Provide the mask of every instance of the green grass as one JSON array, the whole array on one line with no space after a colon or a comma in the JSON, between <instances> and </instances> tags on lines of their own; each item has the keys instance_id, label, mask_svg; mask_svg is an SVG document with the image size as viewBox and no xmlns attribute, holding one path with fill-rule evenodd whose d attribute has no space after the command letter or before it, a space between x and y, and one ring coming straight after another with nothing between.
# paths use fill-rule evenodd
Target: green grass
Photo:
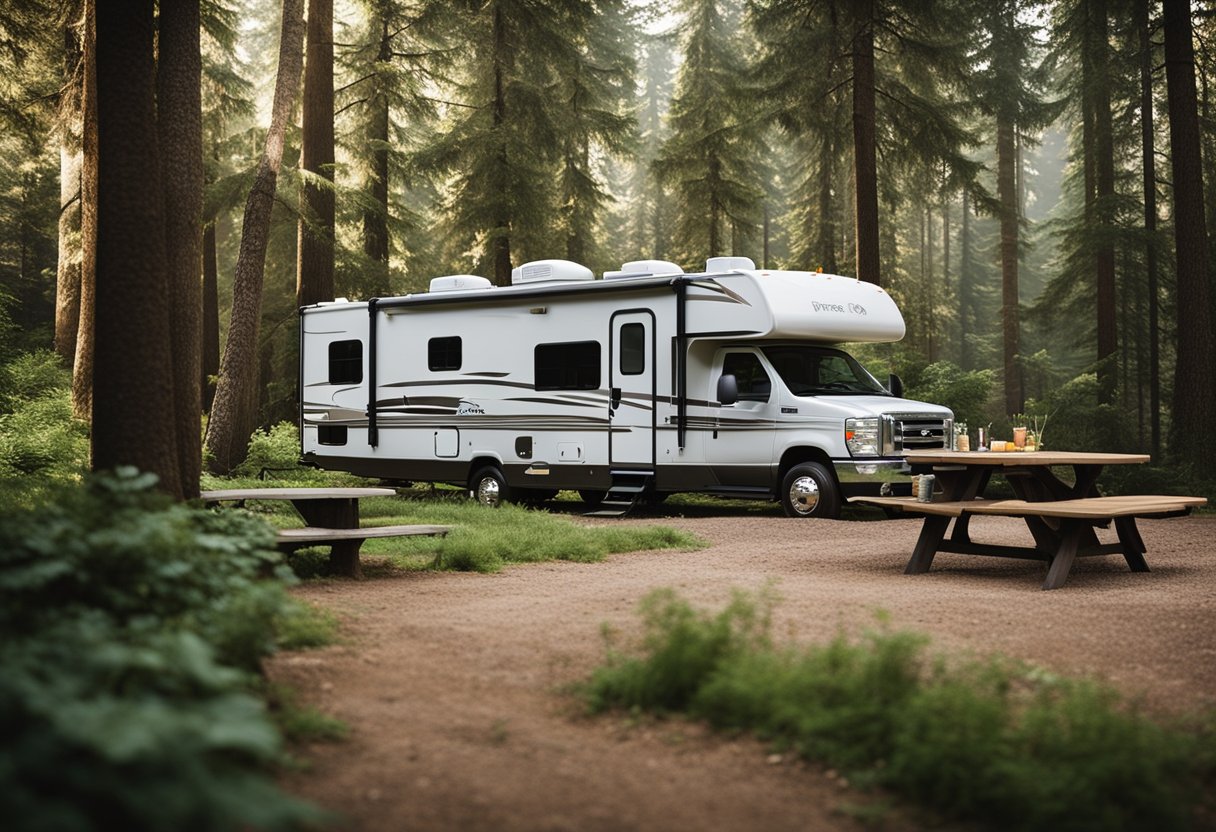
<instances>
[{"instance_id":1,"label":"green grass","mask_svg":"<svg viewBox=\"0 0 1216 832\"><path fill-rule=\"evenodd\" d=\"M485 572L496 571L506 564L558 560L596 562L611 553L656 549L695 549L706 545L691 534L661 526L643 527L618 525L610 521L594 526L579 525L564 517L510 504L491 510L463 497L463 491L452 497L366 500L361 511L363 525L419 524L454 525L446 538L423 537L367 540L362 549L363 553L386 555L400 568L427 568Z\"/></svg>"},{"instance_id":2,"label":"green grass","mask_svg":"<svg viewBox=\"0 0 1216 832\"><path fill-rule=\"evenodd\" d=\"M782 748L845 771L853 785L881 787L950 819L979 822L986 828L1076 830L1191 829L1216 778L1216 744L1211 715L1196 716L1168 725L1153 720L1107 685L1092 679L1061 677L1009 659L948 659L930 655L925 635L891 630L885 623L856 639L841 635L826 645L777 647L768 634L774 595L738 595L717 615L697 611L668 589L651 594L642 605L644 631L640 644L623 651L608 637L608 659L585 684L584 694L593 711L615 708L692 715L721 729L750 731Z\"/></svg>"}]
</instances>

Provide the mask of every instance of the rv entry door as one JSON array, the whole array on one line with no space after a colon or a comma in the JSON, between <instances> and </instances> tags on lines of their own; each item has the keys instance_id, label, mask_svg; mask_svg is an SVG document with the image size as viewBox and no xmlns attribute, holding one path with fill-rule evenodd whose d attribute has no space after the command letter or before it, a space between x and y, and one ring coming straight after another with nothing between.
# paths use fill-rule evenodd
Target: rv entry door
<instances>
[{"instance_id":1,"label":"rv entry door","mask_svg":"<svg viewBox=\"0 0 1216 832\"><path fill-rule=\"evenodd\" d=\"M655 357L655 324L653 312L647 310L616 312L611 318L609 384L610 461L613 466L636 466L652 469L655 459L656 394Z\"/></svg>"}]
</instances>

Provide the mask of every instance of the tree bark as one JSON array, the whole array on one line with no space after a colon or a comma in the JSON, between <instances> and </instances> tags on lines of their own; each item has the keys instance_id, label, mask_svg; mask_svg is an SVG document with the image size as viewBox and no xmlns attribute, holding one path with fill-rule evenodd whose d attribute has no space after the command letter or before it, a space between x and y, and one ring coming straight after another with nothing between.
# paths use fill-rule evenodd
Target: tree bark
<instances>
[{"instance_id":1,"label":"tree bark","mask_svg":"<svg viewBox=\"0 0 1216 832\"><path fill-rule=\"evenodd\" d=\"M1209 470L1216 461L1216 446L1207 440L1216 428L1216 387L1211 382L1216 371L1207 267L1207 243L1203 184L1190 0L1164 0L1165 63L1167 82L1173 188L1177 284L1177 351L1170 453L1175 460L1192 462L1201 470Z\"/></svg>"},{"instance_id":2,"label":"tree bark","mask_svg":"<svg viewBox=\"0 0 1216 832\"><path fill-rule=\"evenodd\" d=\"M131 465L159 476L159 488L180 498L182 494L175 430L175 395L168 309L170 301L167 275L158 146L153 53L153 0L134 0L126 4L98 4L96 15L96 51L99 172L98 188L92 461L94 471Z\"/></svg>"},{"instance_id":3,"label":"tree bark","mask_svg":"<svg viewBox=\"0 0 1216 832\"><path fill-rule=\"evenodd\" d=\"M495 87L492 116L494 129L499 135L499 162L502 170L506 170L508 163L506 141L501 135L506 116L506 106L505 97L507 78L513 64L513 56L507 40L506 23L501 5L495 4L493 12L493 64ZM490 237L491 253L495 285L508 286L511 282L511 256L510 247L511 217L505 213L499 216L496 228L492 230Z\"/></svg>"},{"instance_id":4,"label":"tree bark","mask_svg":"<svg viewBox=\"0 0 1216 832\"><path fill-rule=\"evenodd\" d=\"M876 122L874 48L874 0L862 0L857 5L853 44L853 106L855 227L856 275L860 280L881 285L879 227L876 161Z\"/></svg>"},{"instance_id":5,"label":"tree bark","mask_svg":"<svg viewBox=\"0 0 1216 832\"><path fill-rule=\"evenodd\" d=\"M80 146L81 99L77 89L81 57L79 37L73 25L64 26L65 65L64 70L64 92L60 116L60 204L58 222L58 249L54 335L54 348L66 366L70 366L75 358L80 310L80 253L79 249L81 177L82 156Z\"/></svg>"},{"instance_id":6,"label":"tree bark","mask_svg":"<svg viewBox=\"0 0 1216 832\"><path fill-rule=\"evenodd\" d=\"M1115 359L1117 348L1117 314L1113 208L1115 179L1111 105L1107 8L1104 0L1093 0L1091 7L1094 32L1093 45L1094 136L1096 155L1096 220L1100 237L1096 253L1097 371L1100 403L1114 402L1117 374Z\"/></svg>"},{"instance_id":7,"label":"tree bark","mask_svg":"<svg viewBox=\"0 0 1216 832\"><path fill-rule=\"evenodd\" d=\"M388 283L390 252L390 241L388 228L389 206L389 138L390 116L388 95L380 83L368 106L372 109L371 125L372 155L369 189L374 206L368 207L363 213L363 252L375 265L378 278L375 287L377 293L388 293L390 289ZM379 67L387 67L391 57L391 42L388 20L382 20L382 32L377 60Z\"/></svg>"},{"instance_id":8,"label":"tree bark","mask_svg":"<svg viewBox=\"0 0 1216 832\"><path fill-rule=\"evenodd\" d=\"M1151 453L1156 460L1161 458L1160 384L1159 282L1157 256L1157 202L1152 74L1153 70L1149 7L1152 0L1138 0L1136 7L1140 54L1139 63L1141 90L1140 100L1144 207L1144 223L1146 232L1145 261L1147 286L1149 367L1149 412Z\"/></svg>"},{"instance_id":9,"label":"tree bark","mask_svg":"<svg viewBox=\"0 0 1216 832\"><path fill-rule=\"evenodd\" d=\"M833 124L828 134L824 136L820 149L818 193L818 230L815 248L818 255L818 263L811 265L823 268L827 273L834 274L838 273L838 264L835 254L836 232L833 210L833 186L835 179L835 158L837 141L836 119L833 117Z\"/></svg>"},{"instance_id":10,"label":"tree bark","mask_svg":"<svg viewBox=\"0 0 1216 832\"><path fill-rule=\"evenodd\" d=\"M216 223L219 219L213 217L203 230L203 269L202 302L203 317L202 332L202 355L200 379L200 389L203 411L210 412L215 390L214 378L218 375L220 358L219 338L218 278Z\"/></svg>"},{"instance_id":11,"label":"tree bark","mask_svg":"<svg viewBox=\"0 0 1216 832\"><path fill-rule=\"evenodd\" d=\"M334 299L334 229L335 225L334 160L333 0L309 0L304 78L302 137L300 166L305 175L300 194L301 210L298 232L297 305L304 306Z\"/></svg>"},{"instance_id":12,"label":"tree bark","mask_svg":"<svg viewBox=\"0 0 1216 832\"><path fill-rule=\"evenodd\" d=\"M265 146L245 208L241 239L234 279L232 315L207 431L205 444L210 455L209 468L216 473L228 473L246 457L249 439L257 424L257 403L258 337L260 324L265 258L278 173L281 165L286 130L299 85L303 56L303 0L284 0L278 68L271 119Z\"/></svg>"},{"instance_id":13,"label":"tree bark","mask_svg":"<svg viewBox=\"0 0 1216 832\"><path fill-rule=\"evenodd\" d=\"M201 374L202 319L201 252L203 194L200 23L200 0L160 0L159 59L157 74L157 102L168 285L178 467L184 497L197 498L201 468L201 393L198 381Z\"/></svg>"},{"instance_id":14,"label":"tree bark","mask_svg":"<svg viewBox=\"0 0 1216 832\"><path fill-rule=\"evenodd\" d=\"M962 212L960 238L959 306L959 332L960 366L964 369L972 369L973 365L972 357L973 352L968 346L967 341L974 312L971 266L972 262L972 245L970 219L971 211L968 191L964 189L962 197Z\"/></svg>"},{"instance_id":15,"label":"tree bark","mask_svg":"<svg viewBox=\"0 0 1216 832\"><path fill-rule=\"evenodd\" d=\"M1004 392L1005 411L1012 414L1022 412L1024 401L1019 365L1019 333L1018 248L1019 236L1015 171L1014 125L1007 116L999 114L997 118L998 198L1000 205L1000 252L1002 272L1002 313Z\"/></svg>"},{"instance_id":16,"label":"tree bark","mask_svg":"<svg viewBox=\"0 0 1216 832\"><path fill-rule=\"evenodd\" d=\"M87 421L92 419L93 396L95 295L96 280L98 181L98 147L95 0L85 0L84 7L85 24L82 39L82 155L80 197L81 222L81 258L79 311L72 384L72 408L74 417Z\"/></svg>"}]
</instances>

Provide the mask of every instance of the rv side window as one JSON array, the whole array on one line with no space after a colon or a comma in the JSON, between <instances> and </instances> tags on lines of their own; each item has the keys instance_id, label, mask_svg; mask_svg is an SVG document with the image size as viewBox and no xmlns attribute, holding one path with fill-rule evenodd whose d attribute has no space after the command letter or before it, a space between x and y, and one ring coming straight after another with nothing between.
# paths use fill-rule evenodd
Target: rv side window
<instances>
[{"instance_id":1,"label":"rv side window","mask_svg":"<svg viewBox=\"0 0 1216 832\"><path fill-rule=\"evenodd\" d=\"M459 370L462 364L462 341L460 337L431 338L428 343L428 366L431 371L444 371Z\"/></svg>"},{"instance_id":2,"label":"rv side window","mask_svg":"<svg viewBox=\"0 0 1216 832\"><path fill-rule=\"evenodd\" d=\"M723 374L732 374L736 377L739 401L748 401L765 402L769 401L771 390L771 380L755 353L727 353L723 363Z\"/></svg>"},{"instance_id":3,"label":"rv side window","mask_svg":"<svg viewBox=\"0 0 1216 832\"><path fill-rule=\"evenodd\" d=\"M358 340L333 341L329 345L328 383L333 384L360 384L363 379L363 367L362 342Z\"/></svg>"},{"instance_id":4,"label":"rv side window","mask_svg":"<svg viewBox=\"0 0 1216 832\"><path fill-rule=\"evenodd\" d=\"M645 372L645 326L640 323L629 323L622 326L620 330L620 374L625 375L638 375Z\"/></svg>"},{"instance_id":5,"label":"rv side window","mask_svg":"<svg viewBox=\"0 0 1216 832\"><path fill-rule=\"evenodd\" d=\"M585 390L599 389L601 372L600 361L601 344L595 341L538 344L535 349L535 389L542 390L574 389Z\"/></svg>"}]
</instances>

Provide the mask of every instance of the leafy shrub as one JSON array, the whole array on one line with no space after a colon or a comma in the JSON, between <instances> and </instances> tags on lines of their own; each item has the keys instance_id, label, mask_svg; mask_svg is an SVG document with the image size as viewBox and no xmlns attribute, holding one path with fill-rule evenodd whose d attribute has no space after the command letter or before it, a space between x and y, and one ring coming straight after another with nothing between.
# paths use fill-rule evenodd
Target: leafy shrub
<instances>
[{"instance_id":1,"label":"leafy shrub","mask_svg":"<svg viewBox=\"0 0 1216 832\"><path fill-rule=\"evenodd\" d=\"M914 383L908 384L907 397L947 406L954 412L956 420L973 425L985 423L990 420L985 418L995 381L995 374L990 370L967 371L950 362L942 361L925 366Z\"/></svg>"},{"instance_id":2,"label":"leafy shrub","mask_svg":"<svg viewBox=\"0 0 1216 832\"><path fill-rule=\"evenodd\" d=\"M809 758L848 768L856 781L881 784L950 818L979 821L993 828L1091 830L1187 829L1205 777L1211 778L1214 749L1211 731L1189 732L1156 724L1127 704L1108 686L1086 679L1066 679L1008 660L932 661L926 654L927 638L882 627L854 640L841 635L825 646L777 648L768 637L772 595L764 594L758 601L737 594L725 611L713 616L697 612L670 590L659 590L642 602L644 631L639 648L623 654L610 642L607 662L587 682L585 694L593 710L615 707L686 711L722 728L749 729Z\"/></svg>"},{"instance_id":3,"label":"leafy shrub","mask_svg":"<svg viewBox=\"0 0 1216 832\"><path fill-rule=\"evenodd\" d=\"M248 690L259 660L273 648L277 622L287 605L284 582L288 575L273 547L273 533L262 521L235 511L217 513L174 503L151 490L156 478L125 469L67 489L36 510L6 507L0 519L0 632L0 728L6 741L0 760L0 814L12 830L288 828L315 817L313 811L277 792L263 770L280 755L280 739L262 704Z\"/></svg>"},{"instance_id":4,"label":"leafy shrub","mask_svg":"<svg viewBox=\"0 0 1216 832\"><path fill-rule=\"evenodd\" d=\"M294 423L283 421L263 430L256 430L250 439L246 459L236 470L237 475L258 476L264 468L273 471L291 470L299 467L300 448L298 428Z\"/></svg>"},{"instance_id":5,"label":"leafy shrub","mask_svg":"<svg viewBox=\"0 0 1216 832\"><path fill-rule=\"evenodd\" d=\"M1027 401L1027 414L1048 417L1043 442L1047 450L1094 451L1112 452L1134 450L1129 440L1130 433L1126 428L1118 408L1111 404L1099 404L1099 389L1097 377L1093 374L1083 374L1053 389L1042 401Z\"/></svg>"}]
</instances>

